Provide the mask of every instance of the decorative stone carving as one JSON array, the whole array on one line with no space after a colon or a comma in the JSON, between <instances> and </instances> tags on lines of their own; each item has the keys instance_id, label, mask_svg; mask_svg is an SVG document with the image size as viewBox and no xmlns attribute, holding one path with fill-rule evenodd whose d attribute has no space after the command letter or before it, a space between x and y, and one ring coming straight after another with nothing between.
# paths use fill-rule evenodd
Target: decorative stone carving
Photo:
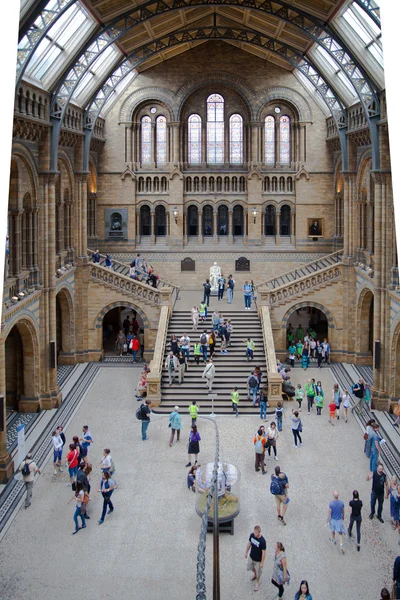
<instances>
[{"instance_id":1,"label":"decorative stone carving","mask_svg":"<svg viewBox=\"0 0 400 600\"><path fill-rule=\"evenodd\" d=\"M214 262L214 264L210 269L210 276L209 276L211 287L211 291L216 291L218 287L218 280L221 276L221 267L218 266L216 262Z\"/></svg>"},{"instance_id":2,"label":"decorative stone carving","mask_svg":"<svg viewBox=\"0 0 400 600\"><path fill-rule=\"evenodd\" d=\"M121 209L118 208L114 209L104 209L105 234L105 238L108 239L119 240L123 240L127 239L127 209Z\"/></svg>"}]
</instances>

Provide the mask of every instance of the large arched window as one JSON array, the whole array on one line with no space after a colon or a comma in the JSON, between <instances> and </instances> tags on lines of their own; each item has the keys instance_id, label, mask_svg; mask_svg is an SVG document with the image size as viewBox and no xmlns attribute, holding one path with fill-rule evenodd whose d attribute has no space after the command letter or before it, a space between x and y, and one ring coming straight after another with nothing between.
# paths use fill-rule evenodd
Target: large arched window
<instances>
[{"instance_id":1,"label":"large arched window","mask_svg":"<svg viewBox=\"0 0 400 600\"><path fill-rule=\"evenodd\" d=\"M230 117L229 122L229 130L230 152L230 163L235 164L243 164L243 119L239 114L235 114Z\"/></svg>"},{"instance_id":2,"label":"large arched window","mask_svg":"<svg viewBox=\"0 0 400 600\"><path fill-rule=\"evenodd\" d=\"M201 117L197 114L193 114L189 116L188 123L188 160L189 164L201 164Z\"/></svg>"},{"instance_id":3,"label":"large arched window","mask_svg":"<svg viewBox=\"0 0 400 600\"><path fill-rule=\"evenodd\" d=\"M212 94L207 99L207 162L210 164L224 164L224 100L222 96L218 94Z\"/></svg>"},{"instance_id":4,"label":"large arched window","mask_svg":"<svg viewBox=\"0 0 400 600\"><path fill-rule=\"evenodd\" d=\"M265 118L265 163L271 164L275 164L275 120L273 116L269 115Z\"/></svg>"},{"instance_id":5,"label":"large arched window","mask_svg":"<svg viewBox=\"0 0 400 600\"><path fill-rule=\"evenodd\" d=\"M143 164L148 164L152 162L152 129L151 118L148 116L143 116L141 120L141 158Z\"/></svg>"},{"instance_id":6,"label":"large arched window","mask_svg":"<svg viewBox=\"0 0 400 600\"><path fill-rule=\"evenodd\" d=\"M158 116L156 120L156 158L157 164L165 164L167 161L167 133L166 118L163 116Z\"/></svg>"},{"instance_id":7,"label":"large arched window","mask_svg":"<svg viewBox=\"0 0 400 600\"><path fill-rule=\"evenodd\" d=\"M280 128L279 132L280 138L280 158L279 160L280 164L290 164L290 119L287 115L280 116Z\"/></svg>"}]
</instances>

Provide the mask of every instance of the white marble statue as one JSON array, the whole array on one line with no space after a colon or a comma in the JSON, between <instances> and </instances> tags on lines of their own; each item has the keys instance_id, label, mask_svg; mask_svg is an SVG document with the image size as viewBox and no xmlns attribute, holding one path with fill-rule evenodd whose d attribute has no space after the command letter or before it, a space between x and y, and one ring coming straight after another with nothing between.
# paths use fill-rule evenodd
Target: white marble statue
<instances>
[{"instance_id":1,"label":"white marble statue","mask_svg":"<svg viewBox=\"0 0 400 600\"><path fill-rule=\"evenodd\" d=\"M218 266L216 261L213 265L214 266L210 267L210 274L209 278L211 286L211 291L216 291L218 288L218 281L221 276L221 267Z\"/></svg>"}]
</instances>

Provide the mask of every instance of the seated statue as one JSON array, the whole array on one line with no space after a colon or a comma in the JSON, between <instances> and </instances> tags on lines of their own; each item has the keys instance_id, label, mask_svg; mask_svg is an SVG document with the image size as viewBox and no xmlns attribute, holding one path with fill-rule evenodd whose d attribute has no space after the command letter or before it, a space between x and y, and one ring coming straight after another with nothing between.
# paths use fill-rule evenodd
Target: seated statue
<instances>
[{"instance_id":1,"label":"seated statue","mask_svg":"<svg viewBox=\"0 0 400 600\"><path fill-rule=\"evenodd\" d=\"M221 267L218 266L216 262L214 262L214 264L210 269L210 274L209 278L211 286L211 290L217 290L218 286L218 281L221 276Z\"/></svg>"},{"instance_id":2,"label":"seated statue","mask_svg":"<svg viewBox=\"0 0 400 600\"><path fill-rule=\"evenodd\" d=\"M120 231L122 228L121 223L118 217L115 217L111 226L111 230L114 231Z\"/></svg>"}]
</instances>

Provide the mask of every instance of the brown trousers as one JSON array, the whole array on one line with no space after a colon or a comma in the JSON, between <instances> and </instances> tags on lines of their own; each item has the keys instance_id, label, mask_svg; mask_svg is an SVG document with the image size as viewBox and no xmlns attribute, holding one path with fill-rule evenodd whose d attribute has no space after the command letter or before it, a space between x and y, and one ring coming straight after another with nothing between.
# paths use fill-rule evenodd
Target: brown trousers
<instances>
[{"instance_id":1,"label":"brown trousers","mask_svg":"<svg viewBox=\"0 0 400 600\"><path fill-rule=\"evenodd\" d=\"M264 473L265 469L264 464L265 457L265 453L259 454L260 453L255 453L255 470L259 472L260 466L263 473Z\"/></svg>"}]
</instances>

